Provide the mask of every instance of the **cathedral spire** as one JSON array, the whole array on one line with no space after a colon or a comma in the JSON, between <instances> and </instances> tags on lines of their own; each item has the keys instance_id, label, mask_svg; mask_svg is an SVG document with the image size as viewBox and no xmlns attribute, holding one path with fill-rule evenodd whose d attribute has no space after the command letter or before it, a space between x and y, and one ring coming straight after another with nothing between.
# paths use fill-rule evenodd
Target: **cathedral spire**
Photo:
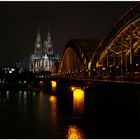
<instances>
[{"instance_id":1,"label":"cathedral spire","mask_svg":"<svg viewBox=\"0 0 140 140\"><path fill-rule=\"evenodd\" d=\"M53 55L53 49L51 36L50 29L48 28L47 41L47 52L49 55Z\"/></svg>"},{"instance_id":2,"label":"cathedral spire","mask_svg":"<svg viewBox=\"0 0 140 140\"><path fill-rule=\"evenodd\" d=\"M36 43L40 43L41 42L41 38L39 26L38 26L37 30Z\"/></svg>"},{"instance_id":3,"label":"cathedral spire","mask_svg":"<svg viewBox=\"0 0 140 140\"><path fill-rule=\"evenodd\" d=\"M34 50L35 54L41 54L42 52L42 45L40 32L39 25L37 29L37 34L35 44L35 52Z\"/></svg>"}]
</instances>

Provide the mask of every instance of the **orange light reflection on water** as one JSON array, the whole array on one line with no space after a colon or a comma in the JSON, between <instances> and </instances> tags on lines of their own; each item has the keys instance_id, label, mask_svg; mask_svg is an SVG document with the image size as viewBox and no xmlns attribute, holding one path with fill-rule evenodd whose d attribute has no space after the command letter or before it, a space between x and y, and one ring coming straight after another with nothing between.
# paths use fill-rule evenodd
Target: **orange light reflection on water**
<instances>
[{"instance_id":1,"label":"orange light reflection on water","mask_svg":"<svg viewBox=\"0 0 140 140\"><path fill-rule=\"evenodd\" d=\"M50 112L52 123L51 123L53 128L55 128L57 124L58 121L57 116L57 97L52 95L49 97L49 101L51 106L51 112Z\"/></svg>"},{"instance_id":2,"label":"orange light reflection on water","mask_svg":"<svg viewBox=\"0 0 140 140\"><path fill-rule=\"evenodd\" d=\"M56 105L56 99L57 101L56 96L51 95L49 99L49 100L53 106Z\"/></svg>"},{"instance_id":3,"label":"orange light reflection on water","mask_svg":"<svg viewBox=\"0 0 140 140\"><path fill-rule=\"evenodd\" d=\"M74 125L72 125L68 127L67 139L84 139L84 136L83 131L76 126Z\"/></svg>"}]
</instances>

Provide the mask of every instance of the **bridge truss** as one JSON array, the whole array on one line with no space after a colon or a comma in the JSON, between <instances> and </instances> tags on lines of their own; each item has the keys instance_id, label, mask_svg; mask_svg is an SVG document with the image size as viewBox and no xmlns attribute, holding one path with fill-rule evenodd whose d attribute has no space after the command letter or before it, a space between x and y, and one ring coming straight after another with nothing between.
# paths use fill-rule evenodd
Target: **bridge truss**
<instances>
[{"instance_id":1,"label":"bridge truss","mask_svg":"<svg viewBox=\"0 0 140 140\"><path fill-rule=\"evenodd\" d=\"M138 3L132 7L123 15L118 20L107 33L99 45L97 51L95 52L94 53L90 62L92 64L91 71L96 69L95 75L102 75L115 74L120 75L125 74L129 72L133 72L138 71L140 70L140 3Z\"/></svg>"}]
</instances>

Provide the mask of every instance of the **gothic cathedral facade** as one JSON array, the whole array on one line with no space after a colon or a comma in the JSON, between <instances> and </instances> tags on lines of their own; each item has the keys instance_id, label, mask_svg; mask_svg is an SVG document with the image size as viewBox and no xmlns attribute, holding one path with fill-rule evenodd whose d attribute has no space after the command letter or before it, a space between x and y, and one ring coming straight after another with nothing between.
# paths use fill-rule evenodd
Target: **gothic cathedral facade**
<instances>
[{"instance_id":1,"label":"gothic cathedral facade","mask_svg":"<svg viewBox=\"0 0 140 140\"><path fill-rule=\"evenodd\" d=\"M42 44L41 38L40 31L38 27L37 35L35 43L35 47L34 52L31 56L30 59L29 67L29 71L32 71L34 73L36 72L37 73L41 71L47 71L52 72L52 69L55 63L56 62L57 62L59 58L58 55L54 55L52 43L51 36L50 32L48 31L47 37L47 41L46 39Z\"/></svg>"}]
</instances>

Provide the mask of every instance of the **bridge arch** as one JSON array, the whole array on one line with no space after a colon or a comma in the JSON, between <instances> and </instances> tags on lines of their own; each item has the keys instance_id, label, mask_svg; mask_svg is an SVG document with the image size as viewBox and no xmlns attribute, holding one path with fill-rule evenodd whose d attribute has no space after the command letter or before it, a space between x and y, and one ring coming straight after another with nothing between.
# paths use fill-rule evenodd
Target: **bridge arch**
<instances>
[{"instance_id":1,"label":"bridge arch","mask_svg":"<svg viewBox=\"0 0 140 140\"><path fill-rule=\"evenodd\" d=\"M102 71L102 74L104 73L103 71L109 72L112 66L115 70L117 69L119 74L121 74L125 73L130 70L132 72L137 69L135 68L140 66L140 3L137 3L133 6L122 15L119 18L112 26L107 32L99 44L96 52L94 52L90 61L90 62L92 65L91 69L94 68L95 68Z\"/></svg>"},{"instance_id":2,"label":"bridge arch","mask_svg":"<svg viewBox=\"0 0 140 140\"><path fill-rule=\"evenodd\" d=\"M73 39L69 41L64 49L60 63L59 70L59 74L68 74L75 73L77 75L83 75L86 70L88 70L88 64L92 55L92 54L96 47L93 47L96 45L97 47L97 42L99 41L95 40L79 39Z\"/></svg>"}]
</instances>

